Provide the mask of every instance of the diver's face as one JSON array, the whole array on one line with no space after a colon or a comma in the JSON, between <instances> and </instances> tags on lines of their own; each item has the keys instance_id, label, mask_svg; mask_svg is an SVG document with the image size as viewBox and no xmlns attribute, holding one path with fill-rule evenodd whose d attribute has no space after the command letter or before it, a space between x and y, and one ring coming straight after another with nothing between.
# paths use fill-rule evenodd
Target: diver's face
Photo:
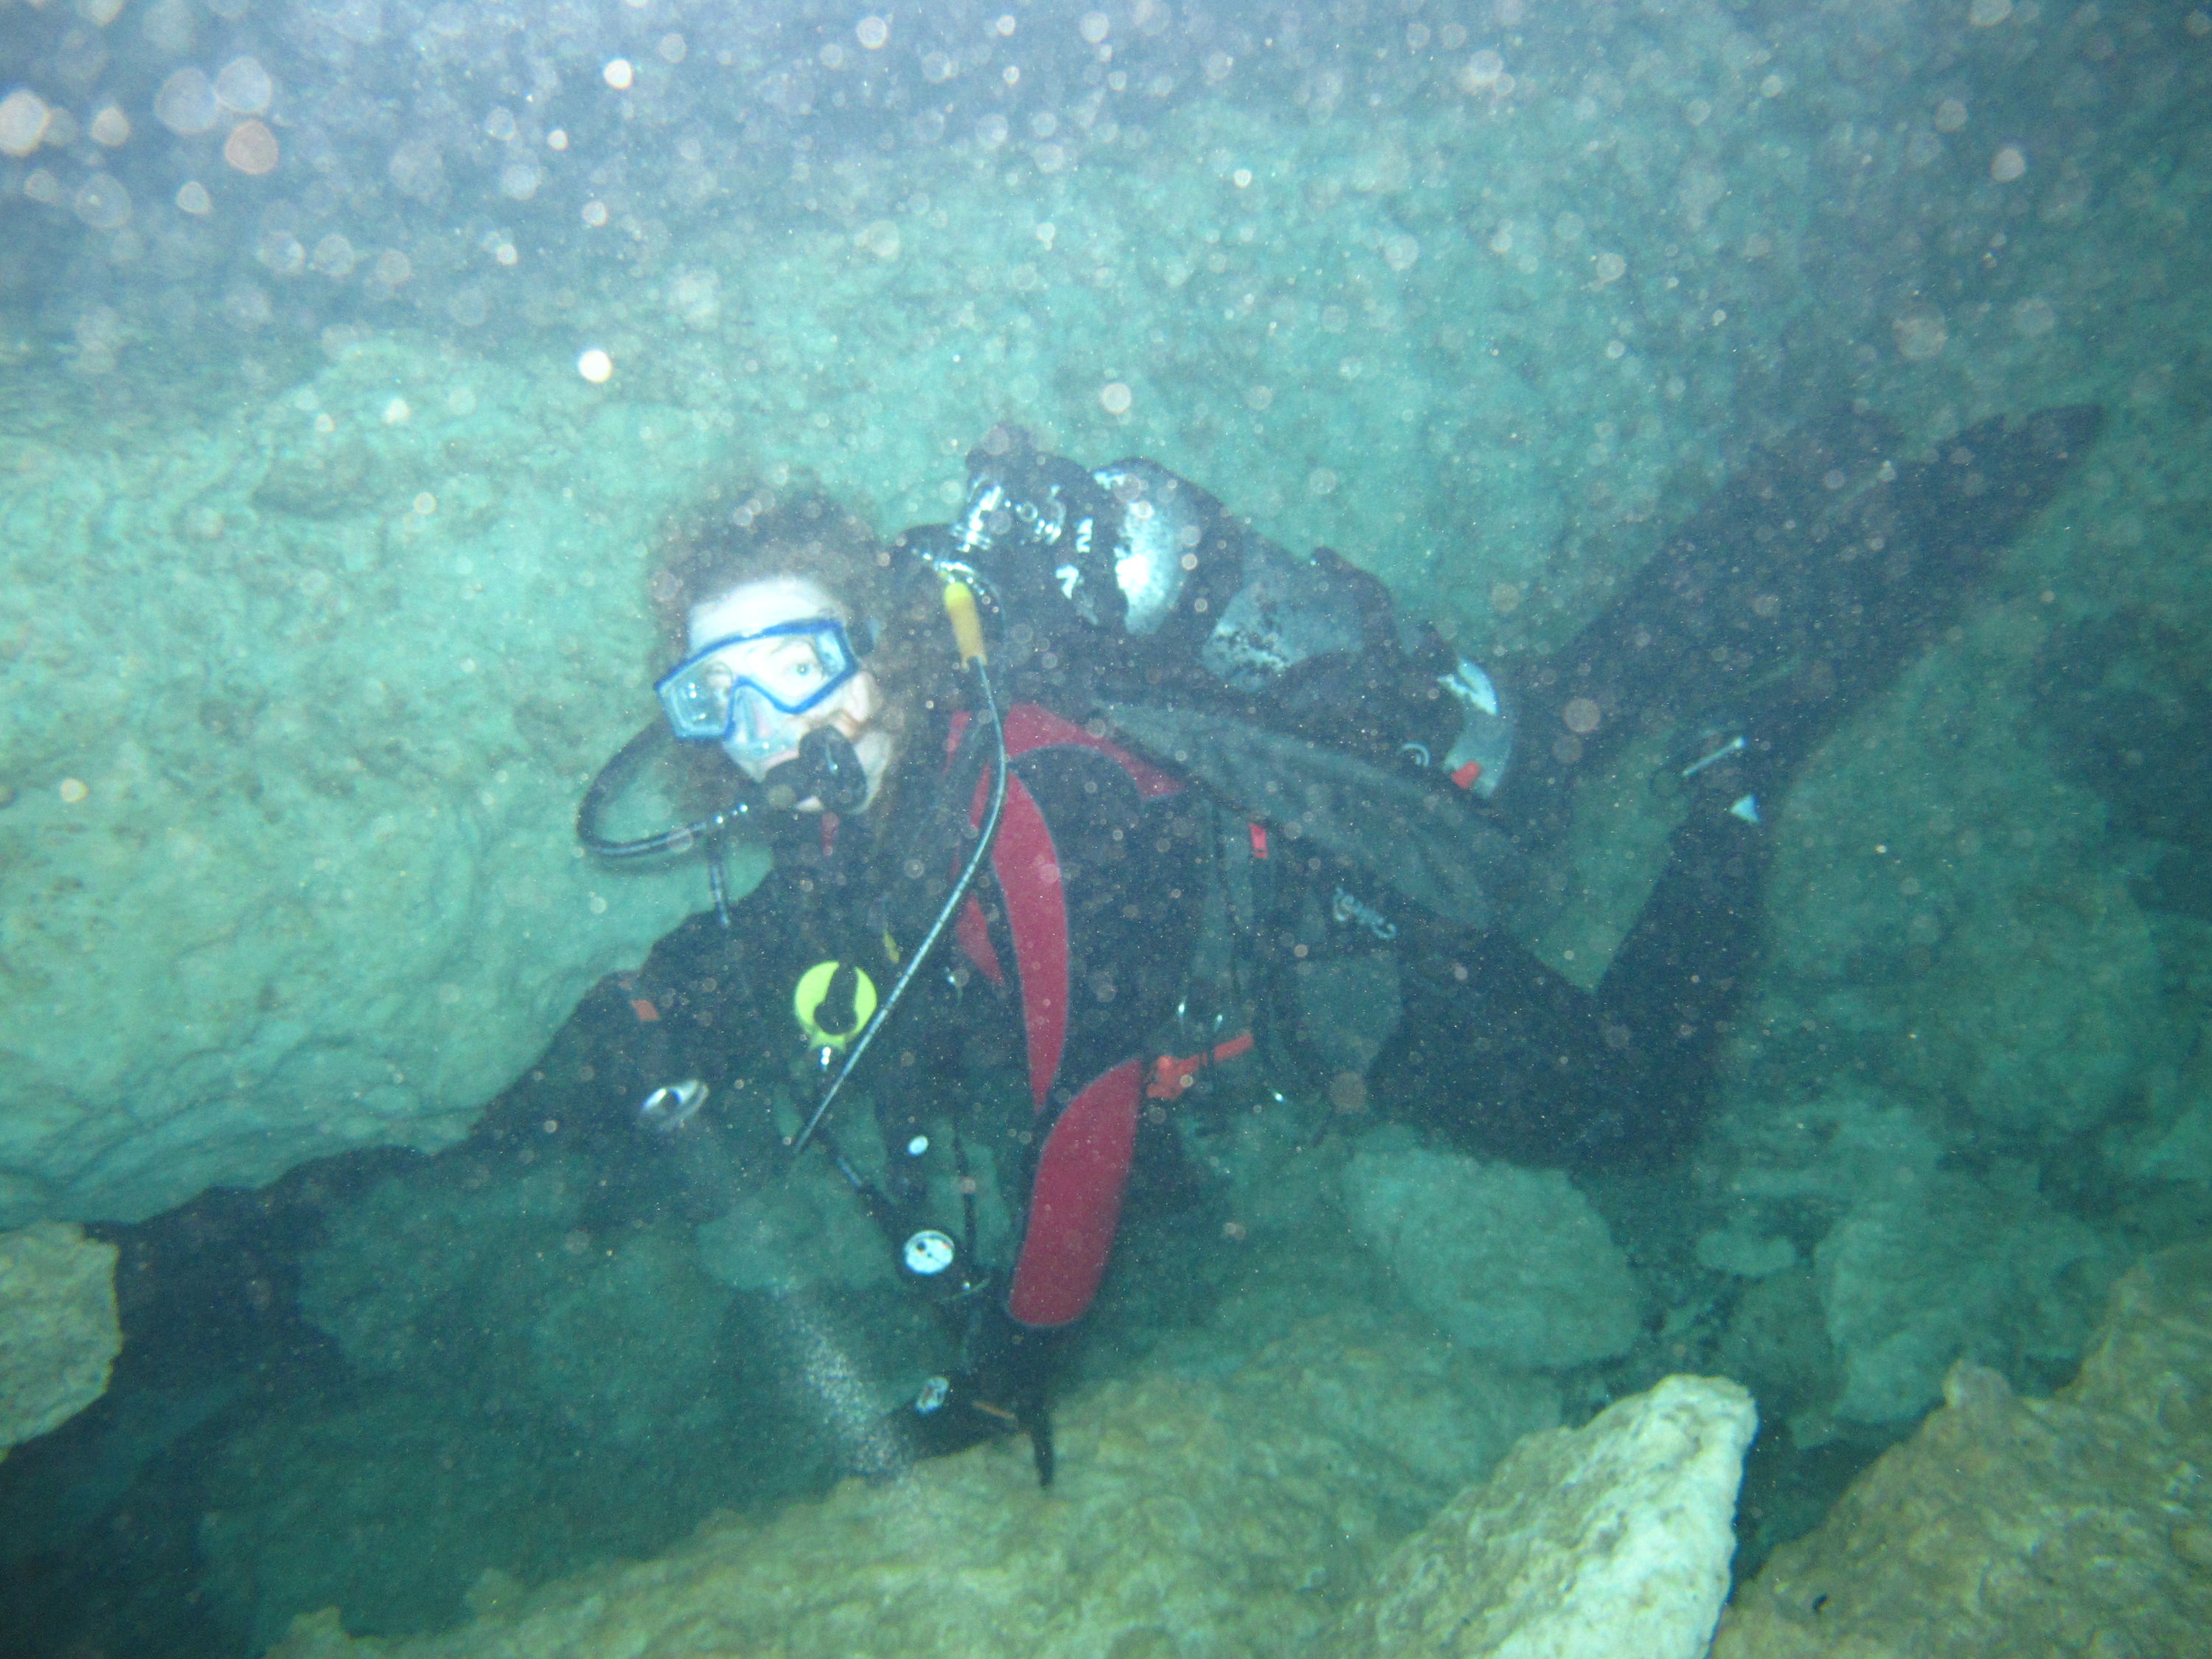
<instances>
[{"instance_id":1,"label":"diver's face","mask_svg":"<svg viewBox=\"0 0 2212 1659\"><path fill-rule=\"evenodd\" d=\"M894 754L891 737L878 724L885 708L879 683L863 667L827 699L787 720L787 745L767 756L740 751L734 742L725 746L733 763L758 782L774 768L796 757L800 742L815 729L834 726L853 746L868 781L868 803L874 799ZM817 583L801 577L780 575L754 580L693 607L688 619L689 650L696 653L716 641L757 634L782 623L830 618L848 625L853 621L846 608ZM799 810L820 811L820 802L810 797Z\"/></svg>"}]
</instances>

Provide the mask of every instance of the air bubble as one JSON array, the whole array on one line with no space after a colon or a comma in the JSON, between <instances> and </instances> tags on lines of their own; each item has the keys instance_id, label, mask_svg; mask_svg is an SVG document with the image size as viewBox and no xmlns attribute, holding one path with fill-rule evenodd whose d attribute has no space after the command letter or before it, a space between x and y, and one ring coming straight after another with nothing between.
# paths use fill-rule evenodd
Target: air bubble
<instances>
[{"instance_id":1,"label":"air bubble","mask_svg":"<svg viewBox=\"0 0 2212 1659\"><path fill-rule=\"evenodd\" d=\"M1471 94L1497 90L1504 72L1504 62L1500 53L1492 49L1483 49L1474 52L1459 72L1458 80L1462 89Z\"/></svg>"}]
</instances>

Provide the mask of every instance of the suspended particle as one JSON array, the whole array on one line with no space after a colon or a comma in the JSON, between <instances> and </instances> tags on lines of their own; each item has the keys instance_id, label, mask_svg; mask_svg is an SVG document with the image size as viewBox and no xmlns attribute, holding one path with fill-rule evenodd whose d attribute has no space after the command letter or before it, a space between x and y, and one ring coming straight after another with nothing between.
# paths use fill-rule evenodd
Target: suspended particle
<instances>
[{"instance_id":1,"label":"suspended particle","mask_svg":"<svg viewBox=\"0 0 2212 1659\"><path fill-rule=\"evenodd\" d=\"M197 67L185 67L169 76L155 95L154 108L157 120L179 136L192 137L208 131L215 125L221 114L221 106L213 86L205 74Z\"/></svg>"},{"instance_id":2,"label":"suspended particle","mask_svg":"<svg viewBox=\"0 0 2212 1659\"><path fill-rule=\"evenodd\" d=\"M610 379L613 371L612 360L607 352L599 348L591 348L582 352L577 361L577 368L580 376L592 384L603 384Z\"/></svg>"},{"instance_id":3,"label":"suspended particle","mask_svg":"<svg viewBox=\"0 0 2212 1659\"><path fill-rule=\"evenodd\" d=\"M257 118L246 120L233 130L223 149L224 160L236 170L249 176L261 177L275 170L280 159L278 142L268 125Z\"/></svg>"},{"instance_id":4,"label":"suspended particle","mask_svg":"<svg viewBox=\"0 0 2212 1659\"><path fill-rule=\"evenodd\" d=\"M45 140L52 114L48 106L32 91L19 88L0 101L0 154L20 158L33 154Z\"/></svg>"},{"instance_id":5,"label":"suspended particle","mask_svg":"<svg viewBox=\"0 0 2212 1659\"><path fill-rule=\"evenodd\" d=\"M223 107L234 113L245 116L258 115L267 110L273 96L273 81L264 68L252 56L241 56L230 60L219 71L213 83L213 94Z\"/></svg>"},{"instance_id":6,"label":"suspended particle","mask_svg":"<svg viewBox=\"0 0 2212 1659\"><path fill-rule=\"evenodd\" d=\"M104 232L120 228L131 218L132 203L122 183L103 172L90 174L77 189L71 203L72 212L90 228Z\"/></svg>"}]
</instances>

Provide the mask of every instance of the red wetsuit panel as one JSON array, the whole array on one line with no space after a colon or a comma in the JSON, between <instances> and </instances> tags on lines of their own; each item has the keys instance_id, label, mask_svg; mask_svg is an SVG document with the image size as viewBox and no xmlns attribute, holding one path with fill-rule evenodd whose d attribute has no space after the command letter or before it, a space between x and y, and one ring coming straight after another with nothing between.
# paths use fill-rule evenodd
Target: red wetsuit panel
<instances>
[{"instance_id":1,"label":"red wetsuit panel","mask_svg":"<svg viewBox=\"0 0 2212 1659\"><path fill-rule=\"evenodd\" d=\"M1092 1080L1060 1115L1041 1152L1031 1191L1028 1221L1009 1296L1008 1310L1015 1320L1031 1326L1058 1326L1077 1320L1086 1311L1098 1288L1113 1244L1137 1126L1141 1079L1140 1062L1133 1057Z\"/></svg>"},{"instance_id":2,"label":"red wetsuit panel","mask_svg":"<svg viewBox=\"0 0 2212 1659\"><path fill-rule=\"evenodd\" d=\"M1052 745L1073 745L1095 750L1113 758L1136 786L1141 798L1149 800L1180 793L1184 787L1179 780L1114 743L1034 703L1018 703L1007 710L1002 719L1009 757ZM947 757L956 750L971 718L964 710L953 715L946 743Z\"/></svg>"},{"instance_id":3,"label":"red wetsuit panel","mask_svg":"<svg viewBox=\"0 0 2212 1659\"><path fill-rule=\"evenodd\" d=\"M1069 982L1067 914L1052 834L1033 798L1019 779L1011 779L990 860L1000 890L1016 957L1034 1107L1041 1112L1059 1068L1066 1038Z\"/></svg>"},{"instance_id":4,"label":"red wetsuit panel","mask_svg":"<svg viewBox=\"0 0 2212 1659\"><path fill-rule=\"evenodd\" d=\"M1002 715L1009 760L1030 759L1008 781L1006 802L991 855L1021 1004L1034 1112L1045 1134L1032 1180L1007 1311L1023 1323L1054 1327L1080 1318L1095 1296L1112 1248L1134 1144L1144 1078L1136 1050L1164 1012L1133 996L1116 1003L1114 1018L1101 1027L1096 1008L1079 1030L1071 1004L1074 963L1112 975L1128 946L1108 936L1073 937L1073 916L1101 915L1097 883L1133 881L1155 901L1188 879L1152 863L1117 861L1122 831L1114 830L1115 860L1099 855L1112 812L1151 808L1183 792L1182 781L1094 732L1035 704L1017 703ZM957 933L971 961L996 981L1005 967L981 907L963 907ZM1127 779L1127 788L1074 790L1073 775L1048 751L1086 750ZM988 779L978 779L969 821L979 824L988 801ZM1072 878L1063 868L1063 847L1089 849ZM1072 1098L1061 1073L1072 1062L1082 1084ZM957 716L947 751L956 749L967 721ZM1135 913L1115 902L1105 912L1119 919ZM1149 846L1131 819L1131 842ZM1156 926L1143 936L1148 945L1160 936Z\"/></svg>"},{"instance_id":5,"label":"red wetsuit panel","mask_svg":"<svg viewBox=\"0 0 2212 1659\"><path fill-rule=\"evenodd\" d=\"M1183 787L1178 780L1109 740L1037 705L1022 702L1010 708L1003 719L1009 754L1018 756L1039 748L1054 745L1072 745L1092 749L1111 757L1135 784L1141 798L1149 800L1179 793Z\"/></svg>"}]
</instances>

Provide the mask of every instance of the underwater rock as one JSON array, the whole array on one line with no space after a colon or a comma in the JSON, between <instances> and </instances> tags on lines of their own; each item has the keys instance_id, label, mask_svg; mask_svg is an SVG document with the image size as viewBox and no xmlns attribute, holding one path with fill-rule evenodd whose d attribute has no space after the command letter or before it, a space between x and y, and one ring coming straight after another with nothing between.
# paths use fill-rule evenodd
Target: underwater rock
<instances>
[{"instance_id":1,"label":"underwater rock","mask_svg":"<svg viewBox=\"0 0 2212 1659\"><path fill-rule=\"evenodd\" d=\"M1756 1578L1737 1592L1713 1646L1714 1659L1978 1659L1990 1654L2172 1656L2203 1652L2212 1613L2212 1512L2199 1472L2212 1457L2212 1246L2198 1243L2154 1255L2124 1277L2076 1380L2049 1399L2017 1397L1997 1374L1966 1362L1950 1372L1942 1407L1858 1478L1819 1530L1778 1549Z\"/></svg>"},{"instance_id":2,"label":"underwater rock","mask_svg":"<svg viewBox=\"0 0 2212 1659\"><path fill-rule=\"evenodd\" d=\"M1391 1267L1405 1295L1456 1341L1505 1365L1534 1369L1564 1369L1625 1352L1637 1339L1643 1295L1599 1214L1562 1172L1533 1170L1421 1149L1396 1131L1387 1131L1364 1142L1344 1173L1346 1206L1358 1235Z\"/></svg>"},{"instance_id":3,"label":"underwater rock","mask_svg":"<svg viewBox=\"0 0 2212 1659\"><path fill-rule=\"evenodd\" d=\"M1752 1283L1735 1303L1723 1334L1717 1358L1723 1369L1752 1390L1771 1429L1786 1425L1796 1446L1816 1445L1833 1437L1832 1407L1843 1386L1841 1372L1820 1307L1815 1275L1809 1266L1802 1266Z\"/></svg>"},{"instance_id":4,"label":"underwater rock","mask_svg":"<svg viewBox=\"0 0 2212 1659\"><path fill-rule=\"evenodd\" d=\"M1978 617L1905 672L1894 694L1873 704L1814 760L1778 811L1770 908L1775 921L1763 1024L1787 1053L1802 1032L1808 1071L1832 1076L1839 1051L1850 1051L1881 1084L1915 1098L1957 1100L1992 1131L2054 1147L2120 1115L2155 1067L2177 1057L2178 1030L2164 1000L2159 949L2106 841L2102 805L2039 750L2022 750L2017 733L2033 714L2033 622L1998 611ZM2018 557L2062 523L2055 508L2051 526L2031 535Z\"/></svg>"},{"instance_id":5,"label":"underwater rock","mask_svg":"<svg viewBox=\"0 0 2212 1659\"><path fill-rule=\"evenodd\" d=\"M1770 1231L1778 1230L1784 1218L1811 1206L1832 1216L1890 1185L1923 1181L1936 1170L1944 1149L1926 1115L1880 1091L1832 1084L1804 1101L1778 1101L1754 1097L1731 1103L1704 1152L1734 1200L1759 1206ZM1738 1231L1750 1231L1753 1224L1738 1215L1732 1223Z\"/></svg>"},{"instance_id":6,"label":"underwater rock","mask_svg":"<svg viewBox=\"0 0 2212 1659\"><path fill-rule=\"evenodd\" d=\"M1844 1376L1835 1415L1860 1422L1883 1423L1912 1417L1936 1400L1943 1376L1961 1356L2010 1370L2062 1365L2079 1352L2094 1325L2095 1308L2120 1266L2095 1230L2055 1210L2035 1192L2033 1170L2016 1167L1996 1171L1990 1183L1948 1170L1891 1184L1863 1200L1814 1251L1821 1305Z\"/></svg>"},{"instance_id":7,"label":"underwater rock","mask_svg":"<svg viewBox=\"0 0 2212 1659\"><path fill-rule=\"evenodd\" d=\"M1582 1429L1553 1431L1526 1438L1487 1479L1391 1553L1372 1588L1346 1618L1335 1652L1364 1659L1468 1659L1491 1654L1522 1659L1702 1659L1729 1587L1736 1492L1758 1416L1745 1390L1729 1381L1677 1376L1610 1407Z\"/></svg>"},{"instance_id":8,"label":"underwater rock","mask_svg":"<svg viewBox=\"0 0 2212 1659\"><path fill-rule=\"evenodd\" d=\"M2150 1079L2140 1115L2114 1123L2101 1139L2100 1151L2113 1166L2137 1181L2212 1182L2212 1042L2201 1038L2185 1066L2163 1068ZM2172 953L2181 959L2182 972L2192 976L2212 961L2212 928L2179 924L2173 931L2185 933L2195 950Z\"/></svg>"},{"instance_id":9,"label":"underwater rock","mask_svg":"<svg viewBox=\"0 0 2212 1659\"><path fill-rule=\"evenodd\" d=\"M701 1269L686 1242L643 1232L592 1249L588 1270L553 1292L529 1326L529 1380L542 1401L586 1433L625 1443L720 1427L720 1416L708 1407L721 1359L729 1293Z\"/></svg>"},{"instance_id":10,"label":"underwater rock","mask_svg":"<svg viewBox=\"0 0 2212 1659\"><path fill-rule=\"evenodd\" d=\"M894 1258L882 1235L826 1161L811 1160L744 1190L724 1214L696 1229L697 1257L706 1273L734 1290L779 1295L819 1287L849 1290L893 1285L899 1282ZM860 1168L872 1170L884 1166L873 1120L856 1115L841 1138L841 1146L852 1142Z\"/></svg>"},{"instance_id":11,"label":"underwater rock","mask_svg":"<svg viewBox=\"0 0 2212 1659\"><path fill-rule=\"evenodd\" d=\"M0 1236L0 1459L9 1448L52 1431L101 1396L122 1343L112 1280L118 1252L113 1244L88 1239L76 1225L42 1223Z\"/></svg>"},{"instance_id":12,"label":"underwater rock","mask_svg":"<svg viewBox=\"0 0 2212 1659\"><path fill-rule=\"evenodd\" d=\"M339 1610L301 1617L273 1653L283 1659L376 1655L422 1659L526 1652L591 1659L647 1652L775 1652L787 1659L907 1659L945 1653L979 1659L1059 1659L1313 1650L1391 1542L1503 1454L1517 1434L1556 1419L1546 1385L1505 1379L1495 1400L1462 1401L1461 1443L1440 1461L1425 1438L1435 1413L1401 1415L1410 1338L1319 1320L1294 1329L1225 1378L1165 1372L1076 1392L1059 1411L1060 1477L1042 1491L1018 1437L926 1463L889 1482L852 1481L765 1517L720 1515L658 1560L606 1567L528 1591L495 1576L470 1597L472 1622L443 1634L389 1641L349 1638Z\"/></svg>"},{"instance_id":13,"label":"underwater rock","mask_svg":"<svg viewBox=\"0 0 2212 1659\"><path fill-rule=\"evenodd\" d=\"M0 1095L28 1106L0 1120L0 1225L41 1218L139 1219L217 1183L258 1184L306 1160L369 1145L445 1146L530 1061L596 979L629 965L706 894L696 866L641 874L593 866L569 829L584 781L650 712L643 568L656 524L696 483L708 449L688 416L605 404L570 375L534 374L396 339L351 349L307 384L238 426L24 453L0 560L19 616L0 757L13 803L0 817L11 990L0 1010Z\"/></svg>"},{"instance_id":14,"label":"underwater rock","mask_svg":"<svg viewBox=\"0 0 2212 1659\"><path fill-rule=\"evenodd\" d=\"M1787 1237L1777 1236L1762 1237L1734 1229L1720 1229L1699 1234L1693 1249L1698 1264L1712 1270L1748 1279L1763 1279L1791 1268L1800 1259L1796 1245Z\"/></svg>"},{"instance_id":15,"label":"underwater rock","mask_svg":"<svg viewBox=\"0 0 2212 1659\"><path fill-rule=\"evenodd\" d=\"M687 1229L639 1226L596 1231L584 1224L589 1176L542 1163L489 1180L464 1164L420 1165L377 1183L332 1214L327 1238L303 1259L301 1306L361 1376L421 1388L433 1377L484 1406L548 1413L586 1439L632 1444L657 1434L719 1427L719 1418L701 1412L723 1369L732 1292L702 1267Z\"/></svg>"}]
</instances>

